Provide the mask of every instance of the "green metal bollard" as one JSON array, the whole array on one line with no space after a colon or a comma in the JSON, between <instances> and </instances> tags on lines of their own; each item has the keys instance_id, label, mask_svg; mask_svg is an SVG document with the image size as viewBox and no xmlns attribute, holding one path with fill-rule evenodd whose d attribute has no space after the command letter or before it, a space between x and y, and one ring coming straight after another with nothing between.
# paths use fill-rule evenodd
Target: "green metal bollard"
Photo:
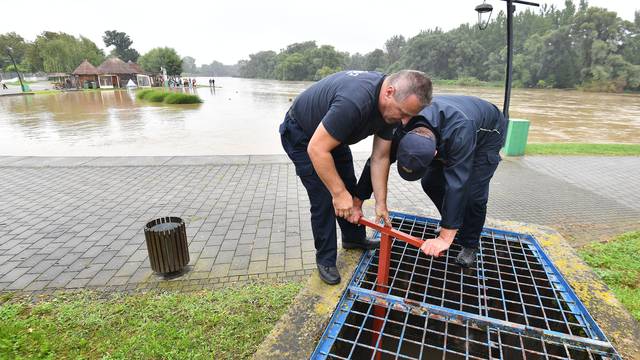
<instances>
[{"instance_id":1,"label":"green metal bollard","mask_svg":"<svg viewBox=\"0 0 640 360\"><path fill-rule=\"evenodd\" d=\"M530 122L529 120L521 119L514 119L510 119L504 148L503 148L505 155L510 156L521 156L525 154L525 149L526 147Z\"/></svg>"}]
</instances>

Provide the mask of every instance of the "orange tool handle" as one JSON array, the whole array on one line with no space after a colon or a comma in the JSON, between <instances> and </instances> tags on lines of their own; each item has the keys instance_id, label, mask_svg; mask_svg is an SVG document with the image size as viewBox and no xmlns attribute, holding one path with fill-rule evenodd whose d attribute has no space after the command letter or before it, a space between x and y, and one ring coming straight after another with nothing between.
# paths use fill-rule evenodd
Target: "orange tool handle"
<instances>
[{"instance_id":1,"label":"orange tool handle","mask_svg":"<svg viewBox=\"0 0 640 360\"><path fill-rule=\"evenodd\" d=\"M363 217L359 218L359 224L366 226L378 231L382 234L385 234L389 236L403 241L415 247L420 248L424 242L423 240L400 231L396 230L391 227L386 227L371 221Z\"/></svg>"}]
</instances>

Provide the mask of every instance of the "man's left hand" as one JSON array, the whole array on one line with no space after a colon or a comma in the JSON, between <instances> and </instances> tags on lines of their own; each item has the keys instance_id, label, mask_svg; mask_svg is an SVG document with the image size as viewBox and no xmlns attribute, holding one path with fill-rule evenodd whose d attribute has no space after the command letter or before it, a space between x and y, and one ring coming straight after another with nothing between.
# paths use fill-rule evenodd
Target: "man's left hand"
<instances>
[{"instance_id":1,"label":"man's left hand","mask_svg":"<svg viewBox=\"0 0 640 360\"><path fill-rule=\"evenodd\" d=\"M425 240L425 241L420 248L426 255L436 257L442 256L444 252L448 250L453 241L454 240L446 240L440 236L433 239Z\"/></svg>"}]
</instances>

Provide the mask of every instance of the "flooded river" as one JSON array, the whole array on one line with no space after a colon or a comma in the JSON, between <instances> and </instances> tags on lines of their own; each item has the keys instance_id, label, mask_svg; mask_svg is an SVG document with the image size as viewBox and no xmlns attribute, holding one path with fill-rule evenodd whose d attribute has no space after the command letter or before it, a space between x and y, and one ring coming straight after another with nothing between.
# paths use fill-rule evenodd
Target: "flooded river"
<instances>
[{"instance_id":1,"label":"flooded river","mask_svg":"<svg viewBox=\"0 0 640 360\"><path fill-rule=\"evenodd\" d=\"M216 78L217 90L204 87L195 90L205 103L198 105L158 105L136 100L133 91L107 91L73 92L45 95L0 97L0 155L43 156L211 155L282 154L277 127L294 97L312 83L306 82L290 82L228 78ZM515 89L512 94L511 117L531 119L530 142L555 142L640 143L640 94L608 94L553 90L525 90ZM503 93L501 88L449 87L436 86L435 93L456 93L474 95L487 99L501 106ZM371 144L370 139L353 146L354 151L369 151ZM200 78L198 83L207 84L207 78Z\"/></svg>"}]
</instances>

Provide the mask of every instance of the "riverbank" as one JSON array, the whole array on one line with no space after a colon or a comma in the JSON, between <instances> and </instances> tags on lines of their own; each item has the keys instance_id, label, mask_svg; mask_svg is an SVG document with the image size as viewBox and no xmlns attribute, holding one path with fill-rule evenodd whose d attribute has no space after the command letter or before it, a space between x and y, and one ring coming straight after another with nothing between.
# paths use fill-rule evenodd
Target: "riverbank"
<instances>
[{"instance_id":1,"label":"riverbank","mask_svg":"<svg viewBox=\"0 0 640 360\"><path fill-rule=\"evenodd\" d=\"M555 155L559 156L570 155L611 156L640 156L640 144L599 144L577 143L531 143L526 146L525 155Z\"/></svg>"}]
</instances>

